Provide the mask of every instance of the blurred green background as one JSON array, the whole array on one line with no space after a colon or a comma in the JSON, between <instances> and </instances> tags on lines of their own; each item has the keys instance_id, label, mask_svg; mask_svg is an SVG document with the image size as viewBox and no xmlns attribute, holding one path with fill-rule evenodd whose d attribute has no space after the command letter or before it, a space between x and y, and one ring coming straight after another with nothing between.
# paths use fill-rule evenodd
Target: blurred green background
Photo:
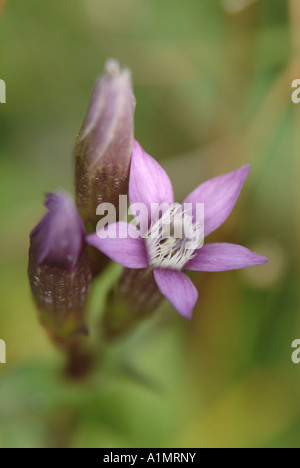
<instances>
[{"instance_id":1,"label":"blurred green background","mask_svg":"<svg viewBox=\"0 0 300 468\"><path fill-rule=\"evenodd\" d=\"M9 0L2 12L0 23L0 76L7 84L7 103L0 105L0 233L1 262L0 283L0 336L7 344L7 364L0 365L0 447L300 447L300 367L291 362L291 342L300 336L299 280L300 238L299 140L300 108L291 101L291 82L300 76L300 2L296 0L67 0L61 1ZM38 322L26 275L29 232L43 214L42 200L45 192L63 188L73 191L72 152L75 138L83 119L95 80L111 56L132 70L137 101L136 118L136 136L145 149L167 169L179 200L206 179L251 163L252 170L234 211L228 220L209 240L234 242L245 245L270 258L269 264L248 270L223 273L194 273L192 277L199 290L200 298L191 322L186 322L165 302L154 320L144 324L129 338L110 347L104 368L86 385L67 382L61 373L64 358L52 346ZM98 291L93 301L94 315L102 293Z\"/></svg>"}]
</instances>

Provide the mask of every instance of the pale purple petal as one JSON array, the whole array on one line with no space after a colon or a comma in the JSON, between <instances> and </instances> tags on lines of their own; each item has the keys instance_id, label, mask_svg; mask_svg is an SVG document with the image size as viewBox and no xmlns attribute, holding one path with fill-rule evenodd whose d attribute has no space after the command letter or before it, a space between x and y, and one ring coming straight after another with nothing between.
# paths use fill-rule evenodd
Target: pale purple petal
<instances>
[{"instance_id":1,"label":"pale purple petal","mask_svg":"<svg viewBox=\"0 0 300 468\"><path fill-rule=\"evenodd\" d=\"M145 204L148 210L148 224L150 225L151 204L156 203L166 203L170 206L174 201L174 197L172 185L168 176L158 162L145 152L138 142L135 140L133 145L133 149L129 185L129 197L130 205L134 203L141 203Z\"/></svg>"},{"instance_id":2,"label":"pale purple petal","mask_svg":"<svg viewBox=\"0 0 300 468\"><path fill-rule=\"evenodd\" d=\"M130 223L120 222L109 225L107 228L103 228L98 234L96 233L87 236L86 241L110 258L116 262L128 268L137 269L144 268L148 268L148 260L144 241L141 237L137 237L139 233L138 229ZM101 235L105 230L107 237L105 238L100 238L97 234Z\"/></svg>"},{"instance_id":3,"label":"pale purple petal","mask_svg":"<svg viewBox=\"0 0 300 468\"><path fill-rule=\"evenodd\" d=\"M60 268L71 271L75 268L81 254L84 245L85 231L84 225L74 204L69 195L63 192L59 192L46 195L45 205L48 212L36 227L32 231L30 235L31 241L31 248L36 261L37 265L44 263Z\"/></svg>"},{"instance_id":4,"label":"pale purple petal","mask_svg":"<svg viewBox=\"0 0 300 468\"><path fill-rule=\"evenodd\" d=\"M186 270L192 270L214 272L239 269L262 264L268 262L268 259L253 252L245 247L239 245L226 243L213 243L211 244L207 244L197 251L196 257L187 263L184 268Z\"/></svg>"},{"instance_id":5,"label":"pale purple petal","mask_svg":"<svg viewBox=\"0 0 300 468\"><path fill-rule=\"evenodd\" d=\"M162 293L176 310L184 317L188 319L192 317L192 313L195 305L198 299L198 293L196 288L187 275L179 271L159 269L154 269L153 271L155 279L159 288Z\"/></svg>"},{"instance_id":6,"label":"pale purple petal","mask_svg":"<svg viewBox=\"0 0 300 468\"><path fill-rule=\"evenodd\" d=\"M245 180L247 177L251 166L246 165L233 172L214 178L203 183L190 194L183 203L204 203L204 226L205 236L208 235L219 227L229 216L238 198ZM194 207L194 216L195 214L195 205Z\"/></svg>"},{"instance_id":7,"label":"pale purple petal","mask_svg":"<svg viewBox=\"0 0 300 468\"><path fill-rule=\"evenodd\" d=\"M89 173L92 174L100 167L119 165L125 172L129 170L132 149L134 120L135 100L132 89L132 83L130 70L125 69L121 69L117 61L111 59L107 61L104 72L97 82L94 89L88 111L78 137L77 144L79 147L77 152L79 157L84 158Z\"/></svg>"}]
</instances>

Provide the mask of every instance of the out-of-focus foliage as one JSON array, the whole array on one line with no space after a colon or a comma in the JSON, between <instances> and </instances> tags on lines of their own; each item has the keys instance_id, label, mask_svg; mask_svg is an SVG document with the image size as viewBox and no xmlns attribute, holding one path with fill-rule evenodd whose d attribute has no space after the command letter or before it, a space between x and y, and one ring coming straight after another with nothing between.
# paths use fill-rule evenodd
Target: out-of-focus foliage
<instances>
[{"instance_id":1,"label":"out-of-focus foliage","mask_svg":"<svg viewBox=\"0 0 300 468\"><path fill-rule=\"evenodd\" d=\"M300 243L299 140L300 106L291 103L291 82L300 76L300 6L298 1L258 0L254 2L210 0L72 0L45 2L34 0L7 1L0 23L0 76L7 84L7 104L0 104L0 234L1 256L0 287L0 337L7 343L7 365L0 365L0 446L7 447L73 446L78 447L248 447L299 447L300 417L300 368L291 363L291 342L300 336L299 275ZM106 350L105 364L86 386L67 382L61 375L62 357L53 349L38 322L26 278L28 234L43 213L42 202L44 192L62 188L73 190L72 150L95 81L108 57L114 57L132 70L137 101L136 136L146 150L160 161L171 175L178 201L204 180L250 162L252 169L239 201L229 220L209 240L241 243L270 258L270 264L249 270L215 274L195 273L192 277L200 292L200 299L192 321L187 323L165 303L154 320L146 323L132 336ZM96 323L104 292L94 287L90 321ZM105 279L109 283L113 268Z\"/></svg>"}]
</instances>

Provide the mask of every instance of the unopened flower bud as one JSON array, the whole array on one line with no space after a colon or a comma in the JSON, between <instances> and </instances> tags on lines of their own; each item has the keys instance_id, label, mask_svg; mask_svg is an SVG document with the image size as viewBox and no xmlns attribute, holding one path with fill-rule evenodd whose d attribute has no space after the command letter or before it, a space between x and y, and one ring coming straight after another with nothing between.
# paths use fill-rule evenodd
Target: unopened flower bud
<instances>
[{"instance_id":1,"label":"unopened flower bud","mask_svg":"<svg viewBox=\"0 0 300 468\"><path fill-rule=\"evenodd\" d=\"M107 307L102 320L102 328L104 336L107 340L118 338L133 329L143 320L150 317L156 310L162 301L163 297L156 283L151 269L132 269L124 268L117 287L112 290L108 302Z\"/></svg>"},{"instance_id":2,"label":"unopened flower bud","mask_svg":"<svg viewBox=\"0 0 300 468\"><path fill-rule=\"evenodd\" d=\"M84 240L85 236L85 230L81 219L71 199L64 193L48 194L45 202L48 212L41 221L30 234L29 265L28 271L31 288L35 302L39 310L41 322L55 342L62 344L78 335L88 333L84 324L84 309L91 281L91 275L86 245Z\"/></svg>"},{"instance_id":3,"label":"unopened flower bud","mask_svg":"<svg viewBox=\"0 0 300 468\"><path fill-rule=\"evenodd\" d=\"M135 100L132 89L131 75L129 69L122 70L117 62L111 60L106 63L105 71L96 84L84 122L77 139L75 150L75 178L77 207L86 225L90 225L91 229L95 230L99 218L96 214L97 206L101 203L113 203L118 213L119 203L119 195L127 195L128 188L129 172L132 152L134 128L134 120Z\"/></svg>"}]
</instances>

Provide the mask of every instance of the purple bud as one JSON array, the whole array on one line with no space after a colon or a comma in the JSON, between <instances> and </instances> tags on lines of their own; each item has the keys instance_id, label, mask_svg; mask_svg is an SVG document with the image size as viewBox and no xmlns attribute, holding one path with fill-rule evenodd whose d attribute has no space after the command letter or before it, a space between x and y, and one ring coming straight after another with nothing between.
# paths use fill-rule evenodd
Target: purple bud
<instances>
[{"instance_id":1,"label":"purple bud","mask_svg":"<svg viewBox=\"0 0 300 468\"><path fill-rule=\"evenodd\" d=\"M75 161L76 169L75 173L76 199L78 208L85 222L90 221L94 230L99 219L96 215L96 208L101 203L112 203L118 210L119 196L127 194L134 130L134 120L135 100L132 89L131 75L129 69L121 70L117 62L110 60L106 65L104 73L96 84L88 111L76 143L75 154Z\"/></svg>"},{"instance_id":2,"label":"purple bud","mask_svg":"<svg viewBox=\"0 0 300 468\"><path fill-rule=\"evenodd\" d=\"M87 334L83 319L85 305L91 281L91 275L86 245L84 240L85 236L85 230L81 219L70 197L64 193L48 194L45 202L48 212L41 221L30 234L29 266L28 272L31 288L36 304L40 312L40 318L43 324L50 334L56 341L61 342L77 334Z\"/></svg>"},{"instance_id":3,"label":"purple bud","mask_svg":"<svg viewBox=\"0 0 300 468\"><path fill-rule=\"evenodd\" d=\"M103 334L107 340L118 338L134 328L143 320L150 317L156 310L162 301L163 296L158 287L155 280L151 269L132 269L124 268L121 276L117 285L108 297L108 304L102 319L102 326Z\"/></svg>"},{"instance_id":4,"label":"purple bud","mask_svg":"<svg viewBox=\"0 0 300 468\"><path fill-rule=\"evenodd\" d=\"M47 194L45 205L49 211L37 226L33 230L30 235L31 239L31 246L35 256L38 265L45 264L63 269L69 271L74 270L83 248L84 242L85 231L83 223L74 205L69 196L64 193L58 193L54 194Z\"/></svg>"}]
</instances>

